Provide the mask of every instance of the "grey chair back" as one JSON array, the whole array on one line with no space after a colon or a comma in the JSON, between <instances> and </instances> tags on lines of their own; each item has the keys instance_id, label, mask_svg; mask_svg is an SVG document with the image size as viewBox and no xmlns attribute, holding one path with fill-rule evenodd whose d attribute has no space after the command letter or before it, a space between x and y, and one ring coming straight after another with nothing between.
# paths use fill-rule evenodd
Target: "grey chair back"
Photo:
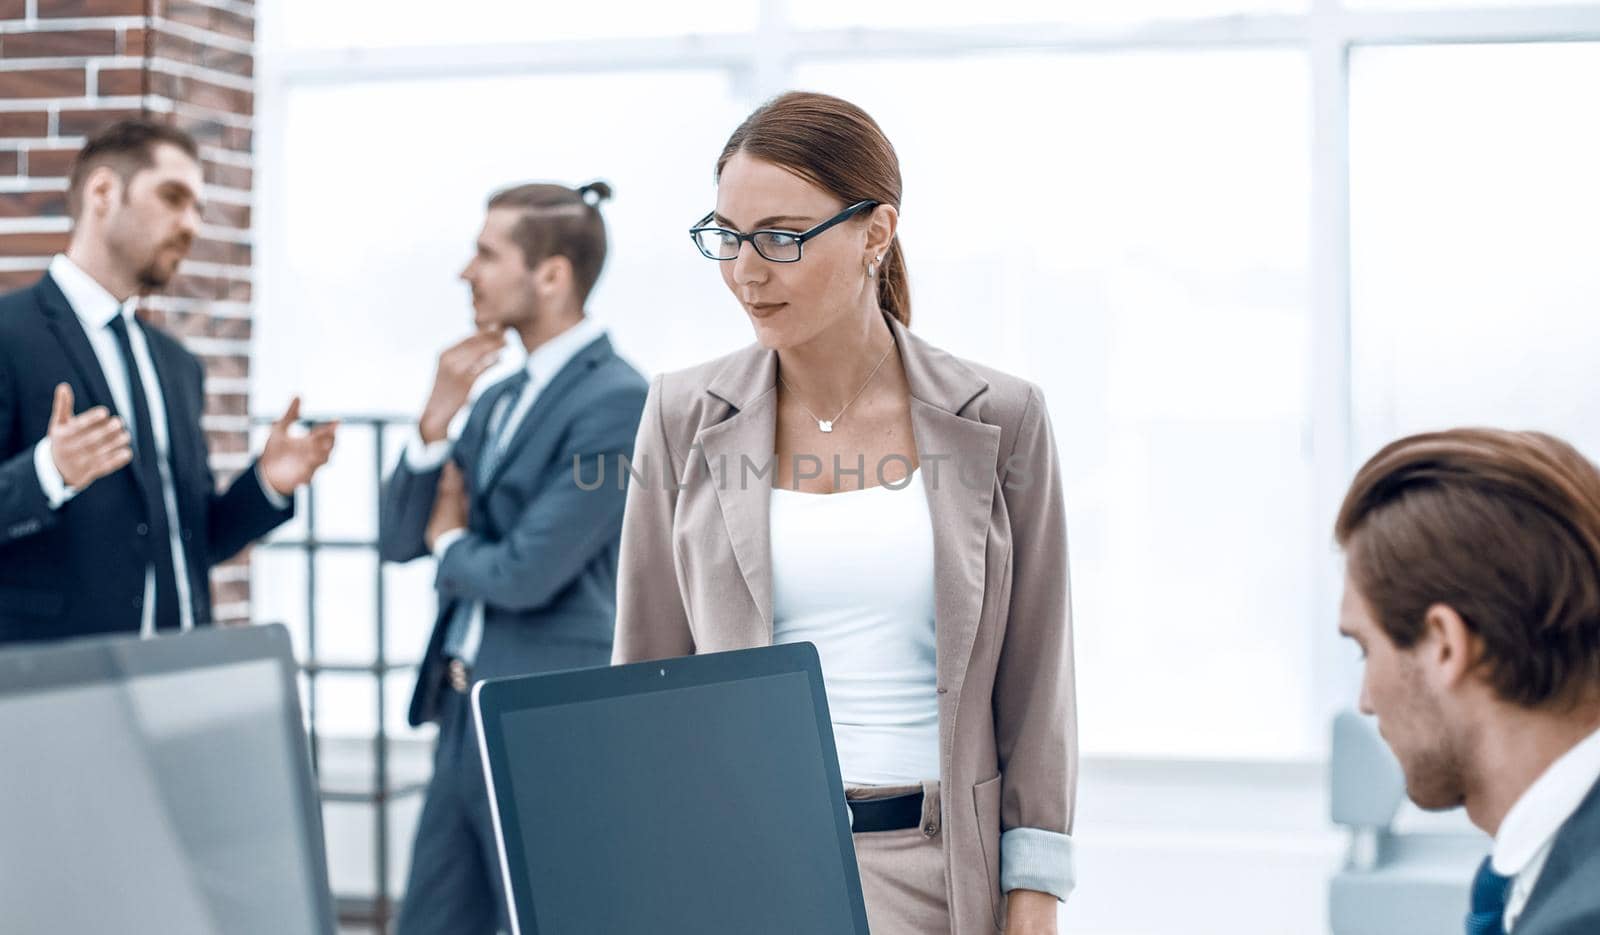
<instances>
[{"instance_id":1,"label":"grey chair back","mask_svg":"<svg viewBox=\"0 0 1600 935\"><path fill-rule=\"evenodd\" d=\"M1374 721L1347 709L1334 719L1330 784L1332 818L1335 823L1355 829L1388 830L1405 796L1405 779L1400 765L1378 732Z\"/></svg>"}]
</instances>

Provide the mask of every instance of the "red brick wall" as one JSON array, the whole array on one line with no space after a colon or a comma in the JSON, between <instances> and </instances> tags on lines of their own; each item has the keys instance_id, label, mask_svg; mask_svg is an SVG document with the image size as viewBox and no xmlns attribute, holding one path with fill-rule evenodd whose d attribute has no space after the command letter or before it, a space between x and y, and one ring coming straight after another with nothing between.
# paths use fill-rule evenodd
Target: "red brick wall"
<instances>
[{"instance_id":1,"label":"red brick wall","mask_svg":"<svg viewBox=\"0 0 1600 935\"><path fill-rule=\"evenodd\" d=\"M64 195L70 159L93 128L118 117L145 113L186 129L199 141L207 188L203 233L168 290L144 303L144 315L179 335L208 366L206 427L218 480L227 481L248 463L247 389L252 301L251 193L253 184L254 4L248 0L0 0L0 291L32 283L68 239ZM248 618L248 563L242 558L214 573L213 590L219 620L239 621Z\"/></svg>"}]
</instances>

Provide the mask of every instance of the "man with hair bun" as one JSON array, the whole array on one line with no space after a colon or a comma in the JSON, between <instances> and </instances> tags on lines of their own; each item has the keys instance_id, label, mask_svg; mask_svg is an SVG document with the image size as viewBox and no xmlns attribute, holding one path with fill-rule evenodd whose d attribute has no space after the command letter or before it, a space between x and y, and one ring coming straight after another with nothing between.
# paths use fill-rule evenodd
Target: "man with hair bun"
<instances>
[{"instance_id":1,"label":"man with hair bun","mask_svg":"<svg viewBox=\"0 0 1600 935\"><path fill-rule=\"evenodd\" d=\"M1567 443L1541 433L1465 429L1407 437L1380 450L1357 474L1337 519L1336 536L1348 559L1340 632L1358 643L1366 660L1360 708L1378 718L1379 728L1404 770L1409 797L1424 809L1464 808L1474 824L1494 837L1493 849L1476 874L1464 930L1470 935L1590 935L1600 931L1600 554L1600 471Z\"/></svg>"},{"instance_id":2,"label":"man with hair bun","mask_svg":"<svg viewBox=\"0 0 1600 935\"><path fill-rule=\"evenodd\" d=\"M438 613L410 706L409 723L440 725L433 773L416 836L408 884L398 926L399 935L476 935L510 930L492 821L469 704L470 685L481 679L607 664L611 655L619 542L625 494L617 482L593 484L596 460L614 469L632 449L647 389L644 378L613 351L605 331L584 309L604 265L607 233L599 208L612 192L603 181L576 187L523 183L492 195L473 256L460 275L471 289L475 332L443 352L417 431L383 493L381 557L404 562L431 553L437 560ZM509 330L528 352L524 366L480 394L455 441L447 433L478 378L499 359Z\"/></svg>"}]
</instances>

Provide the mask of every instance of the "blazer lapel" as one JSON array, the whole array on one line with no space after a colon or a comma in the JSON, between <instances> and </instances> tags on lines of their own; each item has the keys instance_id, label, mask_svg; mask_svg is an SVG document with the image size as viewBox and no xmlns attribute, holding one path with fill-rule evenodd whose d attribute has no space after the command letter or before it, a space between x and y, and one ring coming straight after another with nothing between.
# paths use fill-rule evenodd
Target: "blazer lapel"
<instances>
[{"instance_id":1,"label":"blazer lapel","mask_svg":"<svg viewBox=\"0 0 1600 935\"><path fill-rule=\"evenodd\" d=\"M910 414L934 531L936 649L939 684L958 694L967 671L978 629L986 586L987 544L993 500L1001 429L958 414L988 383L962 362L926 343L889 317L912 397Z\"/></svg>"},{"instance_id":2,"label":"blazer lapel","mask_svg":"<svg viewBox=\"0 0 1600 935\"><path fill-rule=\"evenodd\" d=\"M81 321L52 277L47 273L36 287L47 324L62 346L89 395L87 399L75 399L74 408L80 412L97 405L101 405L131 424L132 414L120 412ZM128 466L132 476L142 489L152 483L159 485L159 479L146 478L138 459L134 458Z\"/></svg>"},{"instance_id":3,"label":"blazer lapel","mask_svg":"<svg viewBox=\"0 0 1600 935\"><path fill-rule=\"evenodd\" d=\"M173 472L176 490L204 489L197 476L198 467L187 457L198 443L203 451L207 449L202 440L193 436L200 423L200 415L190 404L187 388L176 379L182 371L181 362L173 358L165 342L152 339L149 328L139 321L138 326L143 330L158 384L161 388L166 416L170 468ZM202 408L204 403L196 401Z\"/></svg>"},{"instance_id":4,"label":"blazer lapel","mask_svg":"<svg viewBox=\"0 0 1600 935\"><path fill-rule=\"evenodd\" d=\"M911 420L916 447L924 462L924 478L934 532L937 663L940 683L955 691L962 684L976 639L986 582L986 552L1001 429L957 414L988 385L976 372L955 358L930 346L889 318L911 391ZM751 631L736 638L735 645L770 645L773 631L769 503L772 477L743 471L742 458L749 457L761 468L772 465L776 420L776 353L754 346L733 358L709 383L708 392L734 407L731 416L701 430L696 440L714 487L738 568L759 615L758 620L719 622L725 626L748 626Z\"/></svg>"},{"instance_id":5,"label":"blazer lapel","mask_svg":"<svg viewBox=\"0 0 1600 935\"><path fill-rule=\"evenodd\" d=\"M533 404L513 431L481 492L486 492L493 487L513 459L513 455L526 441L550 412L601 359L611 353L611 346L607 336L601 335L573 356L540 392ZM514 407L517 401L513 399L507 404Z\"/></svg>"},{"instance_id":6,"label":"blazer lapel","mask_svg":"<svg viewBox=\"0 0 1600 935\"><path fill-rule=\"evenodd\" d=\"M759 616L748 622L731 617L718 625L748 627L748 632L733 637L734 645L769 646L773 640L772 584L769 517L776 421L776 352L758 347L738 356L713 379L707 390L737 409L728 419L702 429L696 440L718 500L738 567ZM748 473L745 468L745 457L753 462Z\"/></svg>"},{"instance_id":7,"label":"blazer lapel","mask_svg":"<svg viewBox=\"0 0 1600 935\"><path fill-rule=\"evenodd\" d=\"M912 427L923 462L923 477L934 533L935 601L937 664L940 685L958 693L964 678L978 629L986 580L986 548L994 490L994 466L998 456L1000 428L957 416L914 397L911 410ZM930 456L947 460L929 461Z\"/></svg>"},{"instance_id":8,"label":"blazer lapel","mask_svg":"<svg viewBox=\"0 0 1600 935\"><path fill-rule=\"evenodd\" d=\"M62 345L80 379L89 392L89 399L76 401L86 409L96 405L103 405L112 412L116 412L116 405L102 370L77 315L53 278L46 274L35 287L48 326Z\"/></svg>"}]
</instances>

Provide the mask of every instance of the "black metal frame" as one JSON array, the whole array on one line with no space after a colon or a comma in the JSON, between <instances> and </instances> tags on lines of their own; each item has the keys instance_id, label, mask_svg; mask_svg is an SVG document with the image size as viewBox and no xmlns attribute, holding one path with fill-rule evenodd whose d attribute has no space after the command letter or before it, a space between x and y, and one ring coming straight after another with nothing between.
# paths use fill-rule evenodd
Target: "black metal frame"
<instances>
[{"instance_id":1,"label":"black metal frame","mask_svg":"<svg viewBox=\"0 0 1600 935\"><path fill-rule=\"evenodd\" d=\"M377 557L379 545L376 539L319 539L316 524L317 493L315 480L299 495L306 535L299 539L266 539L257 548L295 550L304 553L306 572L306 654L299 664L307 682L307 716L312 768L317 777L322 802L373 806L375 874L373 894L335 896L340 924L370 926L375 933L387 933L395 914L395 902L389 888L389 835L390 807L395 801L424 792L426 781L391 786L389 772L390 739L387 726L386 677L389 673L417 669L417 663L393 663L388 660L385 563L379 558L375 565L375 644L372 664L321 663L317 653L317 555L324 550L369 551ZM319 674L369 674L376 682L377 728L371 739L374 765L370 789L328 788L322 784L317 681ZM373 433L373 495L380 498L388 459L384 437L389 427L415 424L413 418L357 416L338 418L342 432L365 429ZM271 418L255 418L254 425L271 425ZM381 504L374 503L376 522L381 524Z\"/></svg>"},{"instance_id":2,"label":"black metal frame","mask_svg":"<svg viewBox=\"0 0 1600 935\"><path fill-rule=\"evenodd\" d=\"M832 217L803 232L797 232L766 229L757 230L747 234L709 224L715 217L715 211L709 213L690 229L689 233L699 252L707 258L720 262L727 262L737 259L738 252L729 257L718 256L706 251L700 241L699 235L704 232L715 232L734 239L742 250L742 243L749 242L762 258L775 263L798 263L803 256L803 243L864 211L877 207L881 203L871 200L864 200L851 205ZM775 258L764 252L756 239L763 235L788 238L794 242L796 254L793 258L785 259Z\"/></svg>"}]
</instances>

